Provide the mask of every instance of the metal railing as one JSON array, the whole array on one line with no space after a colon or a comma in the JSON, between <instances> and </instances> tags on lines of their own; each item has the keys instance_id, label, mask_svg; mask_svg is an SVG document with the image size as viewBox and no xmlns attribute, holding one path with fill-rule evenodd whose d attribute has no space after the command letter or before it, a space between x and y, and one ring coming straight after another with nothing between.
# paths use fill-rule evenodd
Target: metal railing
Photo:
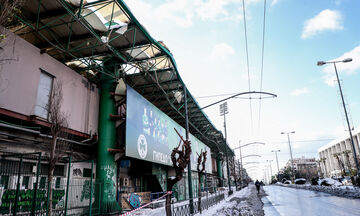
<instances>
[{"instance_id":1,"label":"metal railing","mask_svg":"<svg viewBox=\"0 0 360 216\"><path fill-rule=\"evenodd\" d=\"M49 188L47 178L48 166L48 162L42 159L42 154L40 152L36 153L14 154L8 153L1 153L0 158L0 215L46 215L49 204ZM92 203L94 202L93 189L94 184L92 175L86 178L76 179L70 179L71 165L79 162L91 163L91 174L93 171L93 161L73 161L69 158L62 162L54 172L54 179L51 186L52 190L52 211L53 215L92 215Z\"/></svg>"},{"instance_id":2,"label":"metal railing","mask_svg":"<svg viewBox=\"0 0 360 216\"><path fill-rule=\"evenodd\" d=\"M155 193L150 193L150 201L152 201L159 198L160 197L166 194L168 192L153 192ZM171 196L173 199L175 196L174 194L176 193L172 193ZM164 199L167 197L162 198Z\"/></svg>"},{"instance_id":3,"label":"metal railing","mask_svg":"<svg viewBox=\"0 0 360 216\"><path fill-rule=\"evenodd\" d=\"M212 206L218 203L223 200L224 200L225 196L224 193L222 193L206 198L207 197L202 197L201 204L201 210L203 210L207 209ZM193 214L190 214L190 209L189 204L183 204L185 205L174 206L173 204L172 215L175 216L190 216ZM194 214L198 213L199 212L198 207L198 203L199 205L198 199L195 199L194 202Z\"/></svg>"}]
</instances>

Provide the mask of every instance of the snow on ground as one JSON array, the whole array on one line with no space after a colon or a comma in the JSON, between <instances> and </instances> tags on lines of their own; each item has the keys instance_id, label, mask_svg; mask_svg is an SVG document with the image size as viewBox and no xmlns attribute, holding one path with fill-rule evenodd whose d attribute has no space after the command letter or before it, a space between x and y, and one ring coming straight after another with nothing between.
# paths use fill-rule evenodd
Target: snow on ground
<instances>
[{"instance_id":1,"label":"snow on ground","mask_svg":"<svg viewBox=\"0 0 360 216\"><path fill-rule=\"evenodd\" d=\"M128 215L135 216L161 216L166 215L165 208L166 207L162 207L154 209L148 208L141 209L130 214ZM189 203L189 200L185 200L187 201L183 201L175 203L171 206L181 206ZM208 196L209 198L213 196L215 196L215 194L209 194ZM227 190L222 191L224 192L220 192L226 194L227 197ZM205 196L201 198L203 199L202 200L206 199L206 196ZM194 200L197 201L197 199Z\"/></svg>"},{"instance_id":2,"label":"snow on ground","mask_svg":"<svg viewBox=\"0 0 360 216\"><path fill-rule=\"evenodd\" d=\"M254 184L251 184L247 187L246 187L239 191L237 191L233 188L234 193L230 196L228 196L228 190L224 190L225 198L224 200L217 204L212 206L207 210L203 210L201 214L199 213L195 214L195 216L230 216L234 215L251 216L263 216L263 205L260 198L257 194ZM136 216L159 216L166 215L164 206L160 208L154 209L145 208L130 214ZM187 204L190 201L182 201L184 202L174 203L175 206ZM264 195L263 190L260 195L260 196ZM206 200L206 197L201 198Z\"/></svg>"},{"instance_id":3,"label":"snow on ground","mask_svg":"<svg viewBox=\"0 0 360 216\"><path fill-rule=\"evenodd\" d=\"M276 184L277 186L281 186L294 188L301 189L317 191L321 192L330 193L330 194L342 197L353 198L360 198L360 188L351 186L328 186L310 185L306 184L306 185L283 184Z\"/></svg>"},{"instance_id":4,"label":"snow on ground","mask_svg":"<svg viewBox=\"0 0 360 216\"><path fill-rule=\"evenodd\" d=\"M231 216L235 215L250 216L264 216L263 208L263 204L256 191L254 184L250 184L249 186L239 191L234 191L234 194L229 197L227 197L222 201L218 204L211 207L207 210L204 210L201 215L207 216ZM260 196L264 195L263 190L260 195ZM195 215L200 215L199 213Z\"/></svg>"}]
</instances>

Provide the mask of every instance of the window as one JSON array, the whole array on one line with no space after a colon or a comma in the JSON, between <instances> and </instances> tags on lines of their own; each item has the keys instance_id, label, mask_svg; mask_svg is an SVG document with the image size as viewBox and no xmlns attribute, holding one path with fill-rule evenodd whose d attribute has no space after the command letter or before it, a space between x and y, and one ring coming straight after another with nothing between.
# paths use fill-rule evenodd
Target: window
<instances>
[{"instance_id":1,"label":"window","mask_svg":"<svg viewBox=\"0 0 360 216\"><path fill-rule=\"evenodd\" d=\"M87 168L84 168L83 171L83 177L91 177L91 169Z\"/></svg>"},{"instance_id":2,"label":"window","mask_svg":"<svg viewBox=\"0 0 360 216\"><path fill-rule=\"evenodd\" d=\"M48 116L48 111L46 108L46 107L48 104L50 96L54 77L44 71L41 71L40 76L39 84L38 87L37 98L35 108L35 115L36 115L43 118L47 118Z\"/></svg>"},{"instance_id":3,"label":"window","mask_svg":"<svg viewBox=\"0 0 360 216\"><path fill-rule=\"evenodd\" d=\"M0 187L3 187L4 189L8 189L9 177L10 176L1 176L0 179L1 177L0 182Z\"/></svg>"},{"instance_id":4,"label":"window","mask_svg":"<svg viewBox=\"0 0 360 216\"><path fill-rule=\"evenodd\" d=\"M40 179L40 183L39 188L41 189L45 189L46 183L46 177L41 177Z\"/></svg>"},{"instance_id":5,"label":"window","mask_svg":"<svg viewBox=\"0 0 360 216\"><path fill-rule=\"evenodd\" d=\"M29 176L25 176L23 177L22 186L26 187L24 188L27 189L28 189L29 185L29 181L30 177Z\"/></svg>"},{"instance_id":6,"label":"window","mask_svg":"<svg viewBox=\"0 0 360 216\"><path fill-rule=\"evenodd\" d=\"M59 177L57 177L55 183L55 187L56 189L60 188L60 186L61 178Z\"/></svg>"}]
</instances>

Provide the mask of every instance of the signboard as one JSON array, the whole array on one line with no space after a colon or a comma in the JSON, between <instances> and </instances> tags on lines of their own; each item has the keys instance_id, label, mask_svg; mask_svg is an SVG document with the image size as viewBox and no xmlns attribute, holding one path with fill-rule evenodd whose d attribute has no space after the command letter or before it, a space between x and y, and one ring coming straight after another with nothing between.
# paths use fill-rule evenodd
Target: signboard
<instances>
[{"instance_id":1,"label":"signboard","mask_svg":"<svg viewBox=\"0 0 360 216\"><path fill-rule=\"evenodd\" d=\"M185 139L185 129L183 128L173 120L144 98L142 96L129 86L127 86L127 102L126 125L126 156L157 163L172 166L171 157L171 153L174 148L178 146L180 139L174 130L175 127L181 135L182 134ZM200 154L201 150L203 151L207 150L206 172L211 173L212 169L211 162L211 155L210 148L208 147L190 133L190 138L192 150L191 160L192 170L196 170L197 166L197 153Z\"/></svg>"}]
</instances>

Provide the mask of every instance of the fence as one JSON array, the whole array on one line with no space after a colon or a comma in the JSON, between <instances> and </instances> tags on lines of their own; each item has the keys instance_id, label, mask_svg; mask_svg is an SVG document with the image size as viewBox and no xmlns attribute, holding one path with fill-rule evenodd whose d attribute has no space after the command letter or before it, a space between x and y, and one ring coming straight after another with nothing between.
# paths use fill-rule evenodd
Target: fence
<instances>
[{"instance_id":1,"label":"fence","mask_svg":"<svg viewBox=\"0 0 360 216\"><path fill-rule=\"evenodd\" d=\"M161 197L167 193L168 192L152 192L154 193L150 193L150 201L152 201L158 199L160 197ZM173 198L175 197L174 192L171 194L172 199ZM162 198L164 199L167 197Z\"/></svg>"},{"instance_id":2,"label":"fence","mask_svg":"<svg viewBox=\"0 0 360 216\"><path fill-rule=\"evenodd\" d=\"M49 201L49 188L47 177L49 167L47 161L42 161L42 155L39 151L38 153L18 154L14 154L2 153L0 160L0 215L46 215ZM86 178L70 178L71 174L71 165L78 163L91 163L91 172L92 174L93 161L71 161L71 157L63 161L55 167L53 184L51 185L52 191L52 210L53 215L92 215L93 189L93 175L91 174Z\"/></svg>"},{"instance_id":3,"label":"fence","mask_svg":"<svg viewBox=\"0 0 360 216\"><path fill-rule=\"evenodd\" d=\"M212 206L218 203L224 199L225 198L224 193L222 193L206 198L207 197L202 197L201 204L201 209L203 210L207 209ZM183 204L185 205L177 206L173 206L172 215L175 216L190 216L193 214L190 214L190 208L189 204ZM194 201L194 214L198 213L198 201Z\"/></svg>"}]
</instances>

